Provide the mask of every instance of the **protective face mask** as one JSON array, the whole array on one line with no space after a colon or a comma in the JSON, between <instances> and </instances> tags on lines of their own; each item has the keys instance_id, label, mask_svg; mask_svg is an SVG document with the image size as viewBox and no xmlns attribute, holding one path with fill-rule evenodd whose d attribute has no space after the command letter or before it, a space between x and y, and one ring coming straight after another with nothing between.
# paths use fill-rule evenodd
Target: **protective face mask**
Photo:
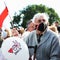
<instances>
[{"instance_id":1,"label":"protective face mask","mask_svg":"<svg viewBox=\"0 0 60 60\"><path fill-rule=\"evenodd\" d=\"M1 36L2 38L6 38L7 36L7 32L6 31L2 31Z\"/></svg>"},{"instance_id":2,"label":"protective face mask","mask_svg":"<svg viewBox=\"0 0 60 60\"><path fill-rule=\"evenodd\" d=\"M40 25L39 23L38 29L39 31L44 32L47 27L47 24L43 23L41 23Z\"/></svg>"}]
</instances>

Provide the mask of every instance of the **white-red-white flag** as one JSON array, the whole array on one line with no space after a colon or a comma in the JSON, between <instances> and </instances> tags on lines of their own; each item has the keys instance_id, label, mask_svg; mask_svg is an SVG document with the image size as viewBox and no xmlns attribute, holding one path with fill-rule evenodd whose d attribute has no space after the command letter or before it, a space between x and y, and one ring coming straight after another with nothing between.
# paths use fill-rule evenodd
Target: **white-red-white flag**
<instances>
[{"instance_id":1,"label":"white-red-white flag","mask_svg":"<svg viewBox=\"0 0 60 60\"><path fill-rule=\"evenodd\" d=\"M8 14L8 8L6 6L5 8L0 15L0 29L2 26L3 22L7 16Z\"/></svg>"},{"instance_id":2,"label":"white-red-white flag","mask_svg":"<svg viewBox=\"0 0 60 60\"><path fill-rule=\"evenodd\" d=\"M4 2L0 4L0 28L2 28L3 23L8 14L8 9L6 5L4 3ZM2 6L3 5L5 6Z\"/></svg>"}]
</instances>

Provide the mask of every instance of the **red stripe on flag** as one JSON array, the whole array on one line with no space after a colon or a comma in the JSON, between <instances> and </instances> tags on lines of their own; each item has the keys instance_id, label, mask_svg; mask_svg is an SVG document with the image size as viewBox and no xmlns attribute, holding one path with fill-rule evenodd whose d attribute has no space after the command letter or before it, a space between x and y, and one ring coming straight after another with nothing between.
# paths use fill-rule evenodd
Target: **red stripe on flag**
<instances>
[{"instance_id":1,"label":"red stripe on flag","mask_svg":"<svg viewBox=\"0 0 60 60\"><path fill-rule=\"evenodd\" d=\"M1 14L0 15L0 28L1 28L4 20L8 14L8 8L6 6L5 8Z\"/></svg>"}]
</instances>

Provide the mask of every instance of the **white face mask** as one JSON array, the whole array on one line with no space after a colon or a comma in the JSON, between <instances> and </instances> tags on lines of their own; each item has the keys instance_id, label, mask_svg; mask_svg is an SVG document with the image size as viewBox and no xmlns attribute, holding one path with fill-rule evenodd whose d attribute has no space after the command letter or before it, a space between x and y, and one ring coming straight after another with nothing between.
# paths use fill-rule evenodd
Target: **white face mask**
<instances>
[{"instance_id":1,"label":"white face mask","mask_svg":"<svg viewBox=\"0 0 60 60\"><path fill-rule=\"evenodd\" d=\"M1 36L2 38L6 38L7 36L7 32L6 31L2 31Z\"/></svg>"}]
</instances>

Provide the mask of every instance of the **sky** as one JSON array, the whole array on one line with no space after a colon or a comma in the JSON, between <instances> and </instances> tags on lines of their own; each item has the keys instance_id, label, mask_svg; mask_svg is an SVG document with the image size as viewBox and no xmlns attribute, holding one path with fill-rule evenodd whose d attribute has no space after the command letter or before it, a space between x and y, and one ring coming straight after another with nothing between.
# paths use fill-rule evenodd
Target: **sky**
<instances>
[{"instance_id":1,"label":"sky","mask_svg":"<svg viewBox=\"0 0 60 60\"><path fill-rule=\"evenodd\" d=\"M3 3L3 7L1 2L5 2L6 5L8 7L8 10L9 10L9 15L6 17L6 19L4 20L4 22L3 22L3 27L7 28L8 27L9 28L10 27L10 21L13 20L13 16L14 16L15 12L18 14L19 14L19 10L22 10L23 8L26 8L26 6L28 6L28 5L36 4L39 5L39 4L42 4L45 5L46 7L53 8L56 11L60 18L60 7L59 6L60 6L60 0L0 0L0 15L3 10L5 6L4 3ZM9 16L11 16L9 17ZM11 17L11 18L10 18Z\"/></svg>"}]
</instances>

